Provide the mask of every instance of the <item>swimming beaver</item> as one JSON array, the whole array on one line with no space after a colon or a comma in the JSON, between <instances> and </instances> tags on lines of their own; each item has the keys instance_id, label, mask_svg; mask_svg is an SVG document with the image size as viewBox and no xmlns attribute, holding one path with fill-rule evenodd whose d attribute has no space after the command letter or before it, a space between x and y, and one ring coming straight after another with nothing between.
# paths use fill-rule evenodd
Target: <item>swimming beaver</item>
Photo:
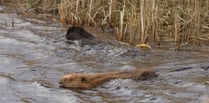
<instances>
[{"instance_id":1,"label":"swimming beaver","mask_svg":"<svg viewBox=\"0 0 209 103\"><path fill-rule=\"evenodd\" d=\"M79 88L86 89L95 87L107 81L114 79L127 79L142 80L147 79L151 77L155 77L158 75L155 72L149 69L138 69L136 70L122 71L114 72L98 73L92 74L78 73L74 73L68 74L62 77L60 81L60 87L69 88Z\"/></svg>"},{"instance_id":2,"label":"swimming beaver","mask_svg":"<svg viewBox=\"0 0 209 103\"><path fill-rule=\"evenodd\" d=\"M81 27L77 26L71 26L73 27L69 27L66 34L66 39L69 40L74 40L87 39L91 39L89 40L94 39L96 38L91 34L89 33Z\"/></svg>"}]
</instances>

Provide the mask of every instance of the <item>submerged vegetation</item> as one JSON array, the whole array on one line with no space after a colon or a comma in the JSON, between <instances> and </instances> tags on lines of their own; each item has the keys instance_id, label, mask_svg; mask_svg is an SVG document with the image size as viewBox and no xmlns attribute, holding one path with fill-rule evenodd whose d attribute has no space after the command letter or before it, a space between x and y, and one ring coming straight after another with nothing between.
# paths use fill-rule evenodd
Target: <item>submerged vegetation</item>
<instances>
[{"instance_id":1,"label":"submerged vegetation","mask_svg":"<svg viewBox=\"0 0 209 103\"><path fill-rule=\"evenodd\" d=\"M101 28L101 30L106 30L110 29L115 31L115 36L117 40L130 43L131 45L144 44L151 43L157 45L161 45L161 43L167 41L175 43L176 49L179 49L181 46L189 44L200 44L203 42L209 42L209 0L1 0L1 3L8 1L9 2L13 2L12 4L17 8L24 8L23 12L28 12L32 11L36 13L49 13L59 18L60 22L64 25L80 25L91 26L95 28Z\"/></svg>"}]
</instances>

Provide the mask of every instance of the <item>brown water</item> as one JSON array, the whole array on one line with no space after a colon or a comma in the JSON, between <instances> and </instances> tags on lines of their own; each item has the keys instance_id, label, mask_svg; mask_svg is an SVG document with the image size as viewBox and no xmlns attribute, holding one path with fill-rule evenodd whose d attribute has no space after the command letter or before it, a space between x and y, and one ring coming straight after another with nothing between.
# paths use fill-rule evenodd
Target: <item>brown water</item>
<instances>
[{"instance_id":1,"label":"brown water","mask_svg":"<svg viewBox=\"0 0 209 103\"><path fill-rule=\"evenodd\" d=\"M76 45L65 43L64 34L65 36L66 29L56 23L43 21L32 18L33 19L19 17L15 14L1 13L0 16L0 92L0 103L90 103L94 102L103 103L200 103L209 93L209 55L206 53L186 51L188 52L180 51L152 50L141 50L130 47L118 45L114 40L112 43L104 43L92 46L87 45L83 47ZM145 81L135 81L127 79L121 79L110 81L99 87L87 90L73 90L58 88L58 80L64 75L71 72L80 72L84 73L93 72L101 72L134 69L139 69L142 68L150 68L156 70L160 77ZM15 27L11 27L11 20L13 16ZM7 21L7 27L5 24Z\"/></svg>"}]
</instances>

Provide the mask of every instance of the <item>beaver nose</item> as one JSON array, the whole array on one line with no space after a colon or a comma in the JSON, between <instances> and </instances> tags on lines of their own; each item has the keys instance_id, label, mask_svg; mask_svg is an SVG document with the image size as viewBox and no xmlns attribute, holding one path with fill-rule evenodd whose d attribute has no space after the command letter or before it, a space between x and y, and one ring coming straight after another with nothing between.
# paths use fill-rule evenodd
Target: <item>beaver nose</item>
<instances>
[{"instance_id":1,"label":"beaver nose","mask_svg":"<svg viewBox=\"0 0 209 103\"><path fill-rule=\"evenodd\" d=\"M61 80L59 83L59 87L63 87L63 84Z\"/></svg>"}]
</instances>

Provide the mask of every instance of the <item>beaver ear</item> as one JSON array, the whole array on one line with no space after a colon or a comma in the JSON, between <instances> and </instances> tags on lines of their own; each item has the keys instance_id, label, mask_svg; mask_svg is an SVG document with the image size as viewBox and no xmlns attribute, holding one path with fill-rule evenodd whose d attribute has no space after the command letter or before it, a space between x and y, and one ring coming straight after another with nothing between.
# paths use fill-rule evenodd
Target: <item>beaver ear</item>
<instances>
[{"instance_id":1,"label":"beaver ear","mask_svg":"<svg viewBox=\"0 0 209 103\"><path fill-rule=\"evenodd\" d=\"M81 77L81 81L84 82L86 81L86 78L85 77Z\"/></svg>"}]
</instances>

